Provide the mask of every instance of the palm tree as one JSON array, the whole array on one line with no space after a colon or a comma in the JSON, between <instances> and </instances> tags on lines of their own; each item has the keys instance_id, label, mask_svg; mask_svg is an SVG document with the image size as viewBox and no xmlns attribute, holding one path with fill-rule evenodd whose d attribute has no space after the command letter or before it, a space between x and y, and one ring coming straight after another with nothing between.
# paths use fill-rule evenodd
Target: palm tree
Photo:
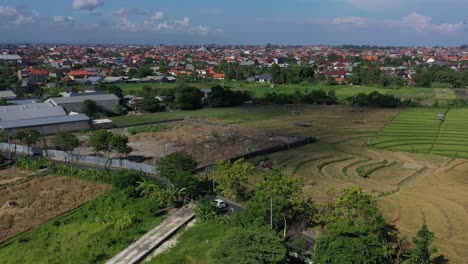
<instances>
[{"instance_id":1,"label":"palm tree","mask_svg":"<svg viewBox=\"0 0 468 264\"><path fill-rule=\"evenodd\" d=\"M150 197L154 196L154 192L159 189L159 186L153 181L151 181L147 179L143 179L143 181L137 181L138 185L136 189L138 191L140 191L140 194L145 197Z\"/></svg>"}]
</instances>

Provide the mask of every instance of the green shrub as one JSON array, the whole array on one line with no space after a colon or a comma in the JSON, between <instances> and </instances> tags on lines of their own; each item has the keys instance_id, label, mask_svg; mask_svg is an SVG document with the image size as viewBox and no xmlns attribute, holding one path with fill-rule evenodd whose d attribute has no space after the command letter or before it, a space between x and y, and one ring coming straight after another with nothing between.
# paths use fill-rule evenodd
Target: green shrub
<instances>
[{"instance_id":1,"label":"green shrub","mask_svg":"<svg viewBox=\"0 0 468 264\"><path fill-rule=\"evenodd\" d=\"M156 133L161 132L168 129L170 127L167 125L145 125L147 126L133 127L128 129L128 133L132 135L138 134L141 133Z\"/></svg>"}]
</instances>

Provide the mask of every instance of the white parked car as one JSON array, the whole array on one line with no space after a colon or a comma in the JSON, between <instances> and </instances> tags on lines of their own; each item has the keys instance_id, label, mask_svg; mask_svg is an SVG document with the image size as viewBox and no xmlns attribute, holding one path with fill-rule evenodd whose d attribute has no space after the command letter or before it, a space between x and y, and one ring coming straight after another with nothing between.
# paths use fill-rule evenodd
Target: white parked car
<instances>
[{"instance_id":1,"label":"white parked car","mask_svg":"<svg viewBox=\"0 0 468 264\"><path fill-rule=\"evenodd\" d=\"M217 207L215 208L223 209L227 207L228 206L226 202L224 200L220 199L214 199L212 202L213 206Z\"/></svg>"}]
</instances>

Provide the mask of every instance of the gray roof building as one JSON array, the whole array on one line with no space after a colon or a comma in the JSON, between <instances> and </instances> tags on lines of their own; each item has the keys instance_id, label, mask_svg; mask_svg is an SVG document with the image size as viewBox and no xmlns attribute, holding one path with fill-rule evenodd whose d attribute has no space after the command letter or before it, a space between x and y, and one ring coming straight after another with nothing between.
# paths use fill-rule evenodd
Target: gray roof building
<instances>
[{"instance_id":1,"label":"gray roof building","mask_svg":"<svg viewBox=\"0 0 468 264\"><path fill-rule=\"evenodd\" d=\"M22 105L23 107L17 108L12 108L8 106L4 107L0 107L0 121L10 121L30 119L38 118L51 117L65 116L67 114L62 107L51 107L49 104L49 107L33 107L33 105L42 105L40 104L32 104L30 105L26 105L27 107L24 107L25 105Z\"/></svg>"},{"instance_id":2,"label":"gray roof building","mask_svg":"<svg viewBox=\"0 0 468 264\"><path fill-rule=\"evenodd\" d=\"M96 95L89 95L81 96L61 97L51 98L46 101L51 103L55 105L56 106L63 104L76 103L81 103L85 101L86 100L92 100L98 102L102 101L115 100L119 100L119 99L116 95L112 94L100 94Z\"/></svg>"},{"instance_id":3,"label":"gray roof building","mask_svg":"<svg viewBox=\"0 0 468 264\"><path fill-rule=\"evenodd\" d=\"M90 120L85 114L81 114L79 115L68 115L57 117L49 117L29 119L12 121L6 121L0 122L0 129L7 129L26 128L58 124L63 124L71 122L79 122L84 121L89 122Z\"/></svg>"},{"instance_id":4,"label":"gray roof building","mask_svg":"<svg viewBox=\"0 0 468 264\"><path fill-rule=\"evenodd\" d=\"M0 91L0 99L8 99L6 100L14 99L16 98L16 94L10 90L5 90L7 91Z\"/></svg>"}]
</instances>

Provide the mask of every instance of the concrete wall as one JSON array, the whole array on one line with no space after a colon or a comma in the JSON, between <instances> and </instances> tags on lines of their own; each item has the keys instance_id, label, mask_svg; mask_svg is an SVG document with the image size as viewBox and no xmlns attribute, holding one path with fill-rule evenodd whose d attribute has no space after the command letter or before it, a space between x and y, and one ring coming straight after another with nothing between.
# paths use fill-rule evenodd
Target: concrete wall
<instances>
[{"instance_id":1,"label":"concrete wall","mask_svg":"<svg viewBox=\"0 0 468 264\"><path fill-rule=\"evenodd\" d=\"M76 131L89 130L90 126L88 121L79 121L75 122L71 122L51 125L35 126L24 128L8 129L7 134L12 135L19 131L27 129L34 129L38 131L43 135L48 135L55 134L59 132L72 132Z\"/></svg>"}]
</instances>

